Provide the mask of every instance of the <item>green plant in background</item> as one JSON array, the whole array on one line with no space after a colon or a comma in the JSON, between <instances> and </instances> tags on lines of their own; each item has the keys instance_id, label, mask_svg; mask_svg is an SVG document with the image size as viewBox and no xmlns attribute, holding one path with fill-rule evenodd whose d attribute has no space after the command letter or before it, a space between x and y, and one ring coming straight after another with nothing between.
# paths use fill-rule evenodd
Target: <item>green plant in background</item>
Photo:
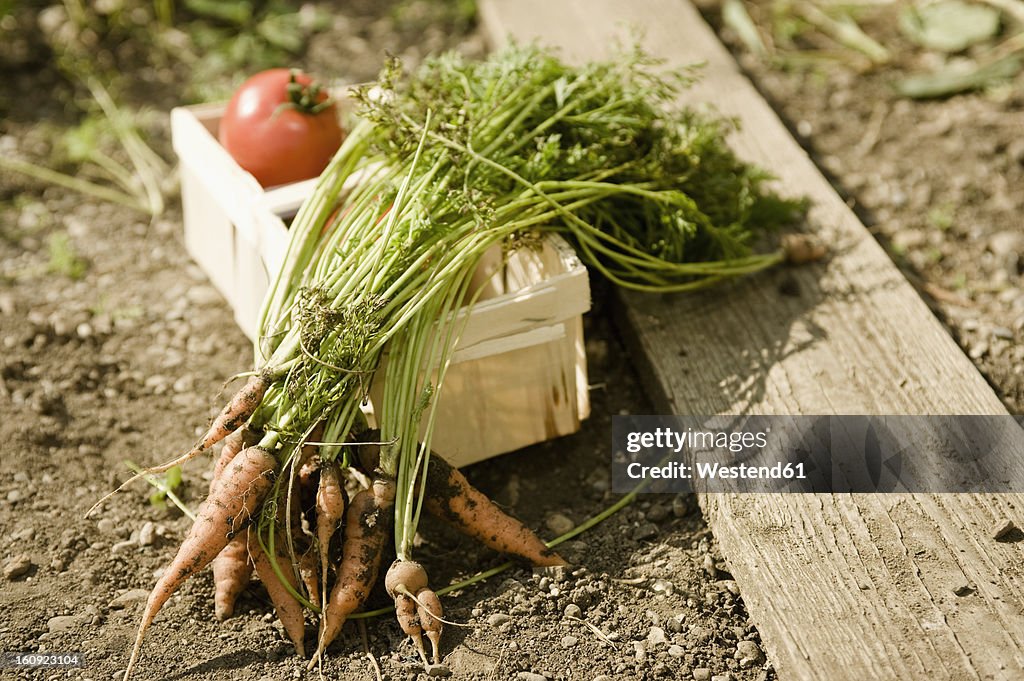
<instances>
[{"instance_id":1,"label":"green plant in background","mask_svg":"<svg viewBox=\"0 0 1024 681\"><path fill-rule=\"evenodd\" d=\"M197 517L181 499L175 491L183 485L182 471L180 466L171 467L161 475L145 473L139 465L132 461L124 461L128 468L142 475L143 479L156 490L149 496L150 505L160 509L166 509L168 500L194 522Z\"/></svg>"},{"instance_id":2,"label":"green plant in background","mask_svg":"<svg viewBox=\"0 0 1024 681\"><path fill-rule=\"evenodd\" d=\"M896 24L915 50L933 52L943 60L939 66L928 72L915 73L895 83L895 93L908 98L931 98L987 88L1007 82L1024 69L1024 0L982 0L970 3L959 0L919 0L903 3L879 3L868 0L851 0L829 3L806 0L770 0L762 4L747 0L722 0L721 19L749 53L780 68L815 68L826 62L842 61L862 71L897 61L907 53L895 54L896 45L885 45L871 35L872 28L883 23Z\"/></svg>"},{"instance_id":3,"label":"green plant in background","mask_svg":"<svg viewBox=\"0 0 1024 681\"><path fill-rule=\"evenodd\" d=\"M955 216L955 208L953 204L949 203L944 203L931 209L928 214L927 218L928 224L934 228L944 231L949 229L953 225Z\"/></svg>"},{"instance_id":4,"label":"green plant in background","mask_svg":"<svg viewBox=\"0 0 1024 681\"><path fill-rule=\"evenodd\" d=\"M132 71L142 63L158 72L188 67L192 84L186 87L186 99L223 98L247 72L292 62L305 49L309 36L328 25L330 15L312 5L297 6L282 0L255 0L232 3L209 0L109 0L87 3L82 0L64 0L61 4L40 6L36 22L59 70L82 93L69 104L82 115L80 124L58 134L51 158L46 161L8 156L0 157L0 169L22 174L39 181L156 216L164 212L167 195L175 189L171 167L155 150L144 132L145 109L132 109L125 103L141 85L122 76L118 60L133 60ZM29 10L0 0L0 15Z\"/></svg>"},{"instance_id":5,"label":"green plant in background","mask_svg":"<svg viewBox=\"0 0 1024 681\"><path fill-rule=\"evenodd\" d=\"M304 51L310 36L329 27L330 15L324 10L309 4L299 8L282 1L225 3L214 0L184 0L178 28L187 36L193 47L192 75L188 95L197 100L224 99L246 74L292 62ZM224 74L237 74L234 78L225 79Z\"/></svg>"},{"instance_id":6,"label":"green plant in background","mask_svg":"<svg viewBox=\"0 0 1024 681\"><path fill-rule=\"evenodd\" d=\"M74 280L82 279L88 269L88 264L75 250L67 234L63 232L52 233L47 243L49 256L48 272L59 274Z\"/></svg>"}]
</instances>

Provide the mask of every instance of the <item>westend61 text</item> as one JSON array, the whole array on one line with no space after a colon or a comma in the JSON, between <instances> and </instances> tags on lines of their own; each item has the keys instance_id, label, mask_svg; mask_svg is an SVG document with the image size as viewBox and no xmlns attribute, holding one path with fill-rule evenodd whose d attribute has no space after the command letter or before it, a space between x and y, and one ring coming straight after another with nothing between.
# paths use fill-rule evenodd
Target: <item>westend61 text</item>
<instances>
[{"instance_id":1,"label":"westend61 text","mask_svg":"<svg viewBox=\"0 0 1024 681\"><path fill-rule=\"evenodd\" d=\"M674 462L659 466L645 466L639 463L631 463L626 468L627 476L635 480L650 479L665 479L734 480L772 479L777 480L804 480L806 477L803 463L778 463L768 466L753 466L742 463L728 466L713 462L697 462L692 465Z\"/></svg>"}]
</instances>

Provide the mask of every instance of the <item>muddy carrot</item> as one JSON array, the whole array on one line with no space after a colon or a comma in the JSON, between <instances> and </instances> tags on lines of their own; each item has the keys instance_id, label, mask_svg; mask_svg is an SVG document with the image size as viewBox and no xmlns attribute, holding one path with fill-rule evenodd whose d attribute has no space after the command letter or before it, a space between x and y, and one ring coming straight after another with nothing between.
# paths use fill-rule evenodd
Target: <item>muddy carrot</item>
<instances>
[{"instance_id":1,"label":"muddy carrot","mask_svg":"<svg viewBox=\"0 0 1024 681\"><path fill-rule=\"evenodd\" d=\"M500 552L518 556L539 567L566 565L566 561L550 548L533 532L519 521L504 513L485 495L473 487L461 472L451 466L436 454L432 454L429 462L424 506L429 512L451 524L461 532Z\"/></svg>"},{"instance_id":2,"label":"muddy carrot","mask_svg":"<svg viewBox=\"0 0 1024 681\"><path fill-rule=\"evenodd\" d=\"M149 596L124 678L126 681L136 665L146 631L164 604L182 583L213 560L234 536L242 531L270 488L277 461L269 451L258 447L252 447L235 457L216 486L216 490L202 504L196 521L171 562Z\"/></svg>"},{"instance_id":3,"label":"muddy carrot","mask_svg":"<svg viewBox=\"0 0 1024 681\"><path fill-rule=\"evenodd\" d=\"M377 478L372 488L356 494L346 511L342 560L338 567L338 577L321 618L318 648L309 666L311 668L338 634L349 615L361 607L369 594L377 577L383 548L387 540L393 520L392 508L394 501L394 481Z\"/></svg>"},{"instance_id":4,"label":"muddy carrot","mask_svg":"<svg viewBox=\"0 0 1024 681\"><path fill-rule=\"evenodd\" d=\"M249 584L253 569L248 550L248 529L236 534L213 560L213 570L215 590L215 615L219 621L224 621L233 615L237 599Z\"/></svg>"}]
</instances>

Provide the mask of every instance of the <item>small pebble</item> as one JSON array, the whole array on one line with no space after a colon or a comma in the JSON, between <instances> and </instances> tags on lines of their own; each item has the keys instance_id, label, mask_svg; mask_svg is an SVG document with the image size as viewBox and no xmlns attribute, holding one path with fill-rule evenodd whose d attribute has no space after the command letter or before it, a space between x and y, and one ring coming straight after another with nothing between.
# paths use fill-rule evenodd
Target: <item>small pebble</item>
<instances>
[{"instance_id":1,"label":"small pebble","mask_svg":"<svg viewBox=\"0 0 1024 681\"><path fill-rule=\"evenodd\" d=\"M3 571L5 579L12 581L26 574L31 568L33 564L28 554L20 554L11 558L4 564Z\"/></svg>"},{"instance_id":2,"label":"small pebble","mask_svg":"<svg viewBox=\"0 0 1024 681\"><path fill-rule=\"evenodd\" d=\"M693 675L694 681L710 681L711 677L711 670L708 668L695 668L693 671Z\"/></svg>"},{"instance_id":3,"label":"small pebble","mask_svg":"<svg viewBox=\"0 0 1024 681\"><path fill-rule=\"evenodd\" d=\"M146 589L133 589L127 591L110 601L109 606L112 609L122 609L133 603L140 602L144 602L148 599L149 593Z\"/></svg>"},{"instance_id":4,"label":"small pebble","mask_svg":"<svg viewBox=\"0 0 1024 681\"><path fill-rule=\"evenodd\" d=\"M665 632L661 627L652 627L649 631L647 638L648 643L652 646L664 645L667 641Z\"/></svg>"},{"instance_id":5,"label":"small pebble","mask_svg":"<svg viewBox=\"0 0 1024 681\"><path fill-rule=\"evenodd\" d=\"M553 513L547 517L545 522L546 526L554 535L559 536L567 533L572 530L575 526L573 521L565 515L560 513Z\"/></svg>"},{"instance_id":6,"label":"small pebble","mask_svg":"<svg viewBox=\"0 0 1024 681\"><path fill-rule=\"evenodd\" d=\"M561 643L562 647L566 649L574 647L578 644L578 638L574 636L568 635L561 638Z\"/></svg>"},{"instance_id":7,"label":"small pebble","mask_svg":"<svg viewBox=\"0 0 1024 681\"><path fill-rule=\"evenodd\" d=\"M953 589L954 594L959 597L964 597L969 595L975 591L970 585L966 584L962 584Z\"/></svg>"},{"instance_id":8,"label":"small pebble","mask_svg":"<svg viewBox=\"0 0 1024 681\"><path fill-rule=\"evenodd\" d=\"M155 524L149 520L142 527L139 532L138 541L140 546L152 546L155 540L156 531Z\"/></svg>"},{"instance_id":9,"label":"small pebble","mask_svg":"<svg viewBox=\"0 0 1024 681\"><path fill-rule=\"evenodd\" d=\"M509 621L512 619L510 615L503 613L494 613L487 617L487 622L488 626L496 627Z\"/></svg>"},{"instance_id":10,"label":"small pebble","mask_svg":"<svg viewBox=\"0 0 1024 681\"><path fill-rule=\"evenodd\" d=\"M658 527L653 523L647 522L641 524L633 530L633 538L640 541L652 539L658 536Z\"/></svg>"},{"instance_id":11,"label":"small pebble","mask_svg":"<svg viewBox=\"0 0 1024 681\"><path fill-rule=\"evenodd\" d=\"M718 573L717 568L713 559L710 554L706 554L703 561L703 568L712 579L716 579Z\"/></svg>"},{"instance_id":12,"label":"small pebble","mask_svg":"<svg viewBox=\"0 0 1024 681\"><path fill-rule=\"evenodd\" d=\"M446 677L452 674L451 670L445 664L434 664L428 666L426 670L429 677Z\"/></svg>"},{"instance_id":13,"label":"small pebble","mask_svg":"<svg viewBox=\"0 0 1024 681\"><path fill-rule=\"evenodd\" d=\"M517 674L516 678L520 681L548 681L547 677L543 675L531 672L523 671Z\"/></svg>"},{"instance_id":14,"label":"small pebble","mask_svg":"<svg viewBox=\"0 0 1024 681\"><path fill-rule=\"evenodd\" d=\"M593 681L613 681L612 677L603 674L596 677L594 677Z\"/></svg>"},{"instance_id":15,"label":"small pebble","mask_svg":"<svg viewBox=\"0 0 1024 681\"><path fill-rule=\"evenodd\" d=\"M734 681L735 677L730 672L726 672L719 675L715 675L711 677L711 681Z\"/></svg>"},{"instance_id":16,"label":"small pebble","mask_svg":"<svg viewBox=\"0 0 1024 681\"><path fill-rule=\"evenodd\" d=\"M582 610L578 605L574 604L570 604L565 607L563 615L567 617L578 618L582 617Z\"/></svg>"},{"instance_id":17,"label":"small pebble","mask_svg":"<svg viewBox=\"0 0 1024 681\"><path fill-rule=\"evenodd\" d=\"M660 578L651 583L650 589L656 593L663 593L667 595L670 595L674 593L674 586L672 582Z\"/></svg>"},{"instance_id":18,"label":"small pebble","mask_svg":"<svg viewBox=\"0 0 1024 681\"><path fill-rule=\"evenodd\" d=\"M59 633L67 630L79 624L79 618L72 616L56 616L48 620L47 625L50 634Z\"/></svg>"},{"instance_id":19,"label":"small pebble","mask_svg":"<svg viewBox=\"0 0 1024 681\"><path fill-rule=\"evenodd\" d=\"M1007 519L997 525L992 534L993 538L998 541L1005 538L1016 529L1015 523L1011 520Z\"/></svg>"},{"instance_id":20,"label":"small pebble","mask_svg":"<svg viewBox=\"0 0 1024 681\"><path fill-rule=\"evenodd\" d=\"M745 669L765 662L765 656L759 647L754 641L744 640L738 643L736 652L733 658L739 661L740 667Z\"/></svg>"},{"instance_id":21,"label":"small pebble","mask_svg":"<svg viewBox=\"0 0 1024 681\"><path fill-rule=\"evenodd\" d=\"M675 657L677 658L685 656L685 650L681 646L677 645L671 645L668 649L668 653L671 657Z\"/></svg>"},{"instance_id":22,"label":"small pebble","mask_svg":"<svg viewBox=\"0 0 1024 681\"><path fill-rule=\"evenodd\" d=\"M100 532L107 533L112 533L116 528L116 523L112 519L108 518L103 518L97 522L97 528Z\"/></svg>"},{"instance_id":23,"label":"small pebble","mask_svg":"<svg viewBox=\"0 0 1024 681\"><path fill-rule=\"evenodd\" d=\"M654 523L658 523L666 519L670 512L664 505L658 504L654 504L645 514L646 519Z\"/></svg>"}]
</instances>

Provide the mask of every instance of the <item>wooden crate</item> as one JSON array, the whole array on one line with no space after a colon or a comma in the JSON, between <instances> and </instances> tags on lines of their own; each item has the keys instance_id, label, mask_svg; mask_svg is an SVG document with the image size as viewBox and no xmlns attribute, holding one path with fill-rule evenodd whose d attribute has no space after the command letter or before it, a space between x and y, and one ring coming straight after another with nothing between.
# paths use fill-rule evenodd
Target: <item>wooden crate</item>
<instances>
[{"instance_id":1,"label":"wooden crate","mask_svg":"<svg viewBox=\"0 0 1024 681\"><path fill-rule=\"evenodd\" d=\"M563 238L550 236L539 251L518 251L505 264L499 253L487 254L476 277L487 289L469 313L438 403L433 448L455 465L465 465L578 430L581 420L589 416L589 399L581 315L591 306L587 271ZM314 180L264 190L250 174L241 169L215 139L224 106L219 104L175 108L171 114L173 146L180 162L186 248L233 308L237 323L250 338L254 338L260 307L271 277L283 260L288 235L284 219L293 214L313 189ZM379 385L371 389L371 404L379 394Z\"/></svg>"}]
</instances>

